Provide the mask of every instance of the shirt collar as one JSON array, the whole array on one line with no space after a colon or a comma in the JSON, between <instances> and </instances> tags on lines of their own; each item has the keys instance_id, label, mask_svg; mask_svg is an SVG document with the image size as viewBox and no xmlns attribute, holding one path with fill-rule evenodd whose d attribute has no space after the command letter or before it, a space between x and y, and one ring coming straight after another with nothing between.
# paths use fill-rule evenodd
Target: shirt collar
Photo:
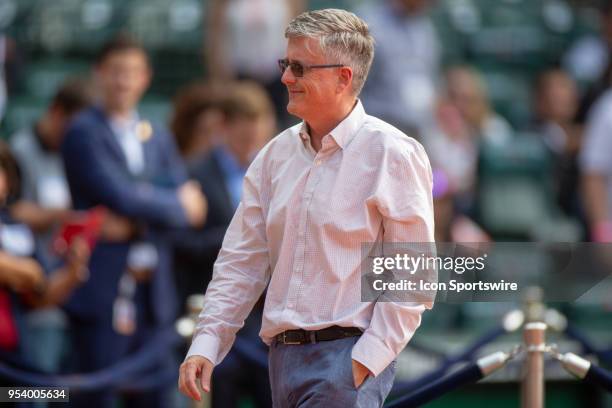
<instances>
[{"instance_id":1,"label":"shirt collar","mask_svg":"<svg viewBox=\"0 0 612 408\"><path fill-rule=\"evenodd\" d=\"M333 138L340 148L344 149L349 144L365 121L366 113L360 100L358 99L350 114L342 121L330 132L330 136ZM308 125L303 121L299 131L300 138L305 142L310 143L310 139Z\"/></svg>"},{"instance_id":2,"label":"shirt collar","mask_svg":"<svg viewBox=\"0 0 612 408\"><path fill-rule=\"evenodd\" d=\"M120 119L111 117L109 117L109 122L111 127L116 133L121 134L130 130L134 128L134 126L140 121L139 115L137 111L132 111L128 117L124 119Z\"/></svg>"}]
</instances>

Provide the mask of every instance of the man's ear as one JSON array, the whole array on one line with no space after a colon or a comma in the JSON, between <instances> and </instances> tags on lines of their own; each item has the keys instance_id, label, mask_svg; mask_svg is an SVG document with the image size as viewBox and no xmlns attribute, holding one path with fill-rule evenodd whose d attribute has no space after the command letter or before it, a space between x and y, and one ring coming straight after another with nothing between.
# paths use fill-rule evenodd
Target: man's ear
<instances>
[{"instance_id":1,"label":"man's ear","mask_svg":"<svg viewBox=\"0 0 612 408\"><path fill-rule=\"evenodd\" d=\"M352 86L353 74L352 68L348 67L349 66L345 66L340 68L340 72L337 89L339 93L343 92L347 87L351 87Z\"/></svg>"}]
</instances>

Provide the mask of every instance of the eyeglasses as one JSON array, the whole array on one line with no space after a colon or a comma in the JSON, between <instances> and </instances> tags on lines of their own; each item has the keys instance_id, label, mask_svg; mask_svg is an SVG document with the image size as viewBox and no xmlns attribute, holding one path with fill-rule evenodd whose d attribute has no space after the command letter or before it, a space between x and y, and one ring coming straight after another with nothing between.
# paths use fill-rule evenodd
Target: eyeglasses
<instances>
[{"instance_id":1,"label":"eyeglasses","mask_svg":"<svg viewBox=\"0 0 612 408\"><path fill-rule=\"evenodd\" d=\"M287 59L279 59L278 63L281 74L284 74L285 70L289 67L295 77L303 77L305 70L311 69L324 68L333 68L344 67L344 64L334 64L312 65L304 65L299 62L292 62Z\"/></svg>"}]
</instances>

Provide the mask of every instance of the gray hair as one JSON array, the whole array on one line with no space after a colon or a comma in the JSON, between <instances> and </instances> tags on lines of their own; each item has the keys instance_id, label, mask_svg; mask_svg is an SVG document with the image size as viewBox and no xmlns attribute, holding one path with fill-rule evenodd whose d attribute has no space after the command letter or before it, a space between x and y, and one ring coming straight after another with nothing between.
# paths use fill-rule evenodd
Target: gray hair
<instances>
[{"instance_id":1,"label":"gray hair","mask_svg":"<svg viewBox=\"0 0 612 408\"><path fill-rule=\"evenodd\" d=\"M285 31L285 38L301 37L318 38L321 49L331 63L342 63L353 69L353 90L356 96L361 92L371 66L374 55L374 38L370 35L367 23L353 13L339 9L325 9L304 12L291 21Z\"/></svg>"}]
</instances>

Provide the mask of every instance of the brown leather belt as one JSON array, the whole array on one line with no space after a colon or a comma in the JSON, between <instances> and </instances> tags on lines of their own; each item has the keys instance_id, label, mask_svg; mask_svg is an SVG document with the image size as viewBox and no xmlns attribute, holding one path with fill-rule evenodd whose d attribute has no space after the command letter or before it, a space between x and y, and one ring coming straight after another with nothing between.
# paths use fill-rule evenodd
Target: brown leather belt
<instances>
[{"instance_id":1,"label":"brown leather belt","mask_svg":"<svg viewBox=\"0 0 612 408\"><path fill-rule=\"evenodd\" d=\"M282 344L291 345L312 344L323 341L330 341L345 338L359 336L364 332L361 329L353 327L348 327L332 326L327 328L313 331L309 331L301 329L293 330L288 330L275 336L276 341Z\"/></svg>"}]
</instances>

